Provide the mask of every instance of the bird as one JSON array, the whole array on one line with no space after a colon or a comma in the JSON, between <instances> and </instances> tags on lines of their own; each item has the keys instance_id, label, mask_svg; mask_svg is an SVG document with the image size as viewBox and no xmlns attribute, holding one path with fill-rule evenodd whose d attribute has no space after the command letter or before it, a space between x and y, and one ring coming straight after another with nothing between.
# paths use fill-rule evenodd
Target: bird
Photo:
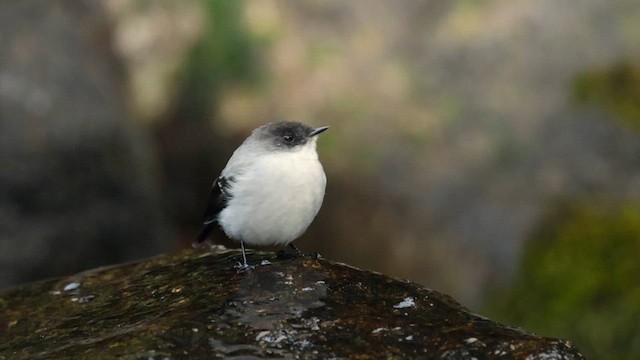
<instances>
[{"instance_id":1,"label":"bird","mask_svg":"<svg viewBox=\"0 0 640 360\"><path fill-rule=\"evenodd\" d=\"M253 130L240 146L235 150L217 179L212 184L201 230L194 242L194 246L198 246L207 240L212 231L221 230L229 239L240 242L243 262L238 264L242 268L250 268L246 257L245 244L262 246L267 245L288 245L298 253L301 252L291 243L304 233L317 215L323 202L327 179L316 149L318 136L329 128L328 126L313 128L303 123L294 121L278 121L265 124Z\"/></svg>"}]
</instances>

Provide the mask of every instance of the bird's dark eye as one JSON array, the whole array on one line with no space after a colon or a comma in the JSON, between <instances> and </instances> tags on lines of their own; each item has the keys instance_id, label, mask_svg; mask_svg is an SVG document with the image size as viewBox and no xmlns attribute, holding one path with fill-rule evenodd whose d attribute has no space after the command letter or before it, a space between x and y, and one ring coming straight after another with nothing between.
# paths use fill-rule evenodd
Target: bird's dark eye
<instances>
[{"instance_id":1,"label":"bird's dark eye","mask_svg":"<svg viewBox=\"0 0 640 360\"><path fill-rule=\"evenodd\" d=\"M288 134L286 135L284 135L283 140L287 143L291 143L293 140L294 139L292 135Z\"/></svg>"}]
</instances>

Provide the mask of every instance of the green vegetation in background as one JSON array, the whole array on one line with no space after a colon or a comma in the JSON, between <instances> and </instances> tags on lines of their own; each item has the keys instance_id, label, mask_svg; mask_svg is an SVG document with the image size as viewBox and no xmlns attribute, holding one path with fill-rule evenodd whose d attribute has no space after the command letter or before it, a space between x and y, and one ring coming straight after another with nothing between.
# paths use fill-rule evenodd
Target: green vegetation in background
<instances>
[{"instance_id":1,"label":"green vegetation in background","mask_svg":"<svg viewBox=\"0 0 640 360\"><path fill-rule=\"evenodd\" d=\"M203 7L206 11L204 29L201 40L193 49L184 71L182 97L180 102L186 111L198 119L206 119L209 111L212 107L212 99L216 98L221 85L231 81L236 82L252 80L256 74L255 61L256 57L253 48L253 41L243 21L244 2L239 0L234 1L220 0L202 0Z\"/></svg>"},{"instance_id":2,"label":"green vegetation in background","mask_svg":"<svg viewBox=\"0 0 640 360\"><path fill-rule=\"evenodd\" d=\"M602 106L616 115L618 120L621 124L630 128L640 134L640 68L629 64L618 64L605 69L586 72L578 76L574 84L574 97L578 102L588 104Z\"/></svg>"},{"instance_id":3,"label":"green vegetation in background","mask_svg":"<svg viewBox=\"0 0 640 360\"><path fill-rule=\"evenodd\" d=\"M516 279L509 289L497 292L488 303L487 314L497 320L519 326L542 335L570 339L589 359L640 359L640 204L624 205L609 207L593 202L564 206L541 227L542 231L532 238L525 249L523 262Z\"/></svg>"}]
</instances>

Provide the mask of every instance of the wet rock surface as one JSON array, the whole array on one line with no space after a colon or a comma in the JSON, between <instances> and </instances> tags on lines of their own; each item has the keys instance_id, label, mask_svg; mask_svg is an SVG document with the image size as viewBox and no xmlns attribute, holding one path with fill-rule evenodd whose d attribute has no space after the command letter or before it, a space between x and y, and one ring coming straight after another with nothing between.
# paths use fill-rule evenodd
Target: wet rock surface
<instances>
[{"instance_id":1,"label":"wet rock surface","mask_svg":"<svg viewBox=\"0 0 640 360\"><path fill-rule=\"evenodd\" d=\"M92 270L69 277L27 284L0 293L0 359L99 358L164 359L187 358L425 358L454 359L466 358L491 359L583 359L578 351L567 341L541 337L497 323L469 312L450 297L418 285L322 259L303 257L284 259L268 252L251 253L249 261L257 266L244 271L235 267L240 254L236 251L198 251L192 250L139 262Z\"/></svg>"}]
</instances>

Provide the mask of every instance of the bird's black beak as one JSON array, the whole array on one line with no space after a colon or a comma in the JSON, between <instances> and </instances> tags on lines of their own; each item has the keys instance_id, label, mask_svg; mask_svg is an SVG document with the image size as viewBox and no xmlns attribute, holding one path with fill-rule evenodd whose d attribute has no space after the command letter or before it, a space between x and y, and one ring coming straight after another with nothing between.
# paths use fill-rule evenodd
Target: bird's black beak
<instances>
[{"instance_id":1,"label":"bird's black beak","mask_svg":"<svg viewBox=\"0 0 640 360\"><path fill-rule=\"evenodd\" d=\"M307 136L312 137L318 135L323 132L330 128L328 127L330 126L324 126L313 129L312 132Z\"/></svg>"}]
</instances>

